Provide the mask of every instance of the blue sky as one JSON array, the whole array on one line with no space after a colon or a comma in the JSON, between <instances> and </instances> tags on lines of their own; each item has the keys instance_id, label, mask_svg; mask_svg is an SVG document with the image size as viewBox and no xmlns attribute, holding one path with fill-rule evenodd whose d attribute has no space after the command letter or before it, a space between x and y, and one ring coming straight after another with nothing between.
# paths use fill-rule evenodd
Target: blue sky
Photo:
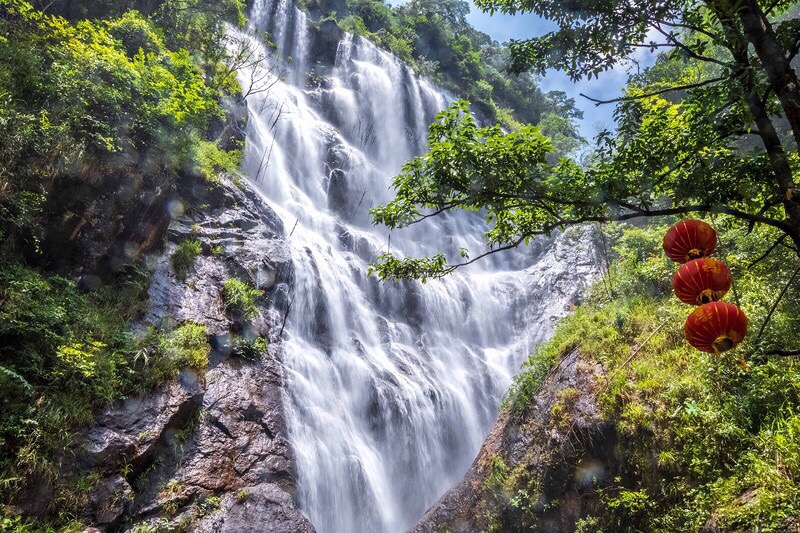
<instances>
[{"instance_id":1,"label":"blue sky","mask_svg":"<svg viewBox=\"0 0 800 533\"><path fill-rule=\"evenodd\" d=\"M606 104L598 106L578 94L583 93L594 98L606 100L620 96L622 88L626 85L628 75L625 67L618 67L601 75L598 79L584 80L574 83L564 74L556 71L550 71L541 79L539 84L543 91L562 90L575 100L576 106L584 112L584 118L580 124L581 134L591 141L602 127L613 127L614 121L612 115L615 104ZM509 16L497 13L491 16L482 12L472 5L471 13L467 18L471 25L501 43L514 39L521 39L543 34L554 29L555 25L534 15L529 14ZM649 53L645 52L639 59L645 64L649 63Z\"/></svg>"}]
</instances>

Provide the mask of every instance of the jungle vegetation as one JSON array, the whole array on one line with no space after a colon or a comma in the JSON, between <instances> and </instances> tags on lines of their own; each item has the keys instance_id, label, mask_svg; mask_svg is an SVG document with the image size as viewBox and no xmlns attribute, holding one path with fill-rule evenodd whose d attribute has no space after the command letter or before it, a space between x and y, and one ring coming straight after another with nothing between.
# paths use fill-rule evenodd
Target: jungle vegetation
<instances>
[{"instance_id":1,"label":"jungle vegetation","mask_svg":"<svg viewBox=\"0 0 800 533\"><path fill-rule=\"evenodd\" d=\"M187 0L135 2L29 2L22 0L0 0L0 505L7 503L26 479L55 479L60 497L51 510L52 523L31 523L18 517L0 518L0 529L40 530L66 526L75 515L75 495L84 489L73 481L58 480L58 457L67 451L76 428L90 421L97 409L175 378L181 368L205 369L210 349L204 326L188 322L134 336L128 326L146 311L150 272L141 262L131 261L113 266L88 264L69 237L51 231L99 204L110 222L138 209L137 199L166 197L178 187L205 182L222 160L235 168L240 147L218 135L228 118L224 104L242 91L227 64L221 41L225 23L244 24L243 4L237 0L209 3ZM86 285L82 280L99 276L103 282ZM184 264L195 250L184 245Z\"/></svg>"}]
</instances>

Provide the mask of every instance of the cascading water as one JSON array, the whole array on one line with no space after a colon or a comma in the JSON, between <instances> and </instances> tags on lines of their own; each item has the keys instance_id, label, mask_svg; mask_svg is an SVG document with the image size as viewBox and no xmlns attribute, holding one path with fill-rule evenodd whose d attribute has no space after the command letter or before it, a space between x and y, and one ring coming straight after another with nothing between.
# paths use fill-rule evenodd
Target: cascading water
<instances>
[{"instance_id":1,"label":"cascading water","mask_svg":"<svg viewBox=\"0 0 800 533\"><path fill-rule=\"evenodd\" d=\"M480 220L470 216L446 217L436 223L392 233L369 225L368 207L391 199L388 183L404 161L422 152L427 125L454 98L413 73L405 64L361 38L345 34L338 44L333 65L316 65L306 16L291 5L290 0L256 0L251 15L251 29L268 32L283 58L266 92L253 91L248 98L249 121L244 169L292 231L288 237L295 269L284 336L284 362L287 370L285 398L290 438L296 454L300 506L321 533L401 532L466 471L495 417L499 401L520 361L551 331L551 317L562 313L575 289L576 280L564 280L573 289L551 295L546 304L535 297L553 289L545 286L568 270L555 259L569 247L556 241L538 255L529 250L506 255L424 286L416 282L382 283L367 275L368 263L388 248L416 256L480 246ZM253 71L264 64L241 69L242 85L263 77ZM273 51L254 37L242 34L264 56ZM315 74L307 77L306 66L313 66Z\"/></svg>"}]
</instances>

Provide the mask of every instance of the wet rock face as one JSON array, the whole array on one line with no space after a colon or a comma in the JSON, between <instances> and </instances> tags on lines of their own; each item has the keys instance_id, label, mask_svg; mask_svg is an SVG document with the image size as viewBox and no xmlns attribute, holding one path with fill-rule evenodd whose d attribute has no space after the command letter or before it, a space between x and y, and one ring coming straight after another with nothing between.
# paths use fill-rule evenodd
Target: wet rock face
<instances>
[{"instance_id":1,"label":"wet rock face","mask_svg":"<svg viewBox=\"0 0 800 533\"><path fill-rule=\"evenodd\" d=\"M272 305L273 296L293 282L293 271L280 220L249 185L222 178L218 186L203 185L195 190L184 191L170 208L173 218L167 233L166 253L150 260L154 271L150 292L150 309L139 329L190 320L206 326L212 346L209 368L204 374L184 369L177 380L126 401L97 415L93 423L75 437L73 449L64 463L63 476L92 475L97 481L93 483L81 518L102 530L130 530L143 523L153 528L177 528L183 531L232 531L313 532L313 527L294 505L295 470L292 450L288 442L281 393L283 378L279 337L284 311ZM226 311L222 298L222 283L233 276L263 289L258 316L244 323ZM190 238L200 241L203 251L183 281L176 277L170 257L180 242ZM238 357L234 349L239 339L268 338L270 350L255 360Z\"/></svg>"},{"instance_id":2,"label":"wet rock face","mask_svg":"<svg viewBox=\"0 0 800 533\"><path fill-rule=\"evenodd\" d=\"M149 292L151 307L146 319L148 323L157 324L163 319L190 320L204 325L210 334L219 337L221 346L225 343L224 338L233 329L237 329L236 320L225 311L221 288L227 279L234 277L252 284L264 291L263 303L279 300L274 293L282 291L281 285L291 285L294 277L290 254L282 236L284 231L282 222L256 191L243 181L233 182L223 178L218 186L209 188L209 184L200 184L184 196L192 199L192 206L180 201L171 207L178 216L169 227L167 252L153 261L154 271ZM185 281L177 279L171 264L171 257L179 243L191 239L199 241L203 251L196 259ZM282 317L280 310L271 305L262 305L258 317L244 325L251 337L269 335Z\"/></svg>"},{"instance_id":3,"label":"wet rock face","mask_svg":"<svg viewBox=\"0 0 800 533\"><path fill-rule=\"evenodd\" d=\"M520 419L514 419L507 413L501 415L484 443L478 456L463 479L430 508L412 529L413 533L497 531L524 531L565 532L574 531L578 520L590 514L598 505L595 488L619 474L619 462L615 457L614 431L602 421L596 400L597 386L596 378L603 372L601 367L584 363L577 350L567 353L553 371L527 413ZM497 494L502 488L492 486L490 479L499 464L530 481L529 486L536 488L540 500L533 510L535 520L522 517L520 510L508 502L508 495Z\"/></svg>"},{"instance_id":4,"label":"wet rock face","mask_svg":"<svg viewBox=\"0 0 800 533\"><path fill-rule=\"evenodd\" d=\"M148 177L135 173L121 171L112 182L94 183L85 180L71 179L60 180L48 196L50 201L43 207L49 221L44 226L42 249L50 251L42 257L31 256L32 262L41 262L48 270L68 273L105 276L115 273L128 264L160 246L160 238L170 223L170 214L167 206L175 197L174 185L164 177Z\"/></svg>"}]
</instances>

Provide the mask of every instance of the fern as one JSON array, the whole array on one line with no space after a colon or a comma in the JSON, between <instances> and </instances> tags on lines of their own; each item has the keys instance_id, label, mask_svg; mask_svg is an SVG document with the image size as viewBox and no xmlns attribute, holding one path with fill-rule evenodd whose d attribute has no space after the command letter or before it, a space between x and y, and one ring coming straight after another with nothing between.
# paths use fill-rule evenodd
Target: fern
<instances>
[{"instance_id":1,"label":"fern","mask_svg":"<svg viewBox=\"0 0 800 533\"><path fill-rule=\"evenodd\" d=\"M19 374L1 365L0 366L0 373L5 375L10 378L18 382L28 391L32 391L32 386Z\"/></svg>"}]
</instances>

